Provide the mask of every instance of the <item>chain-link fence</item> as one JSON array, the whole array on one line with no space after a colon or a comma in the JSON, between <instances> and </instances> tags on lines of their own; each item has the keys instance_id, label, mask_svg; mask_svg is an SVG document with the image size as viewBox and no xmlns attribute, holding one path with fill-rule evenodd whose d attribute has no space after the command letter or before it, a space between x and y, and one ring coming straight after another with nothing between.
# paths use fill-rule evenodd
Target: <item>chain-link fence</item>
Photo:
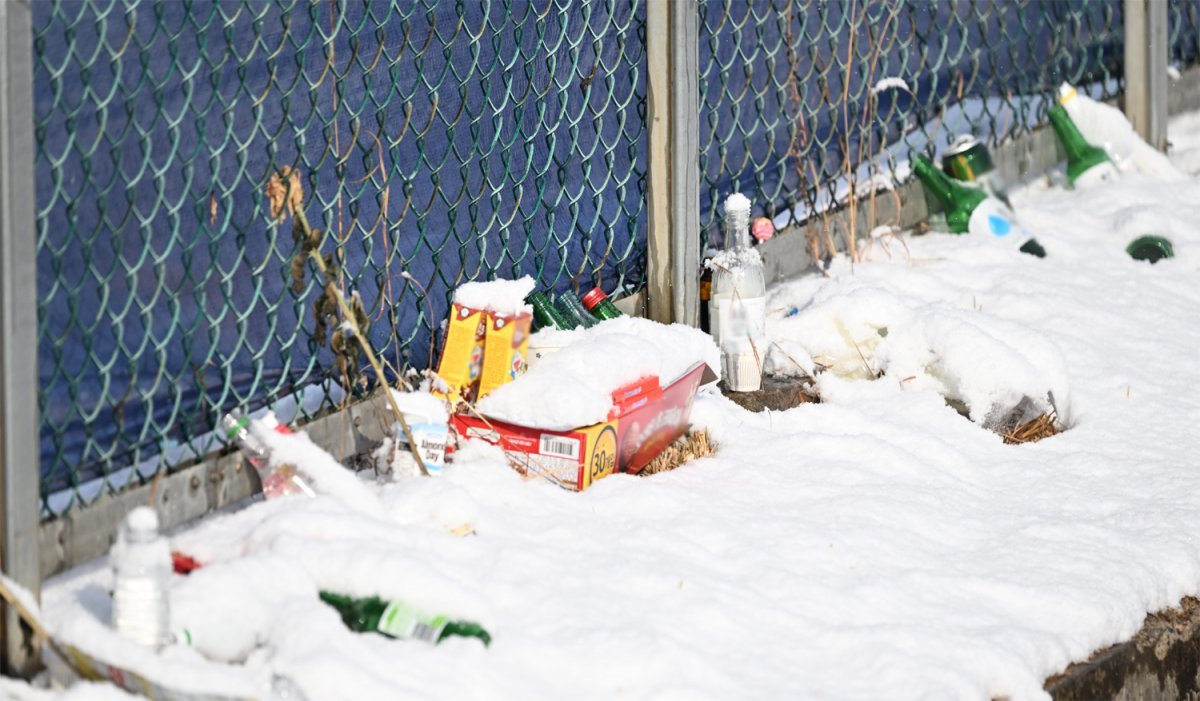
<instances>
[{"instance_id":1,"label":"chain-link fence","mask_svg":"<svg viewBox=\"0 0 1200 701\"><path fill-rule=\"evenodd\" d=\"M1170 3L1168 7L1168 26L1170 45L1170 61L1175 69L1191 65L1200 61L1200 0L1185 0Z\"/></svg>"},{"instance_id":2,"label":"chain-link fence","mask_svg":"<svg viewBox=\"0 0 1200 701\"><path fill-rule=\"evenodd\" d=\"M547 289L642 289L646 274L646 45L646 6L633 0L182 1L46 0L33 4L42 497L53 514L131 479L142 480L211 449L214 420L226 409L291 401L309 415L359 389L312 313L324 281L311 265L295 268L291 228L271 215L264 191L273 174L294 172L307 219L326 233L321 248L338 265L337 285L360 298L371 324L370 339L393 371L425 366L451 289L465 280L531 274ZM835 204L850 182L871 176L893 183L912 153L944 146L966 129L995 144L1042 125L1049 95L1064 79L1106 99L1120 92L1122 74L1121 0L965 2L922 0L699 0L699 150L702 230L715 224L720 197L734 189L749 193L761 211L791 225ZM1171 59L1182 67L1200 60L1200 3L1171 3Z\"/></svg>"},{"instance_id":3,"label":"chain-link fence","mask_svg":"<svg viewBox=\"0 0 1200 701\"><path fill-rule=\"evenodd\" d=\"M308 220L326 233L322 249L338 262L340 287L363 300L376 350L393 370L428 364L431 337L446 314L448 290L469 279L533 275L545 289L639 287L644 263L644 7L624 0L604 2L307 2L302 0L182 2L48 0L34 4L42 469L42 496L65 490L75 498L45 504L55 512L74 499L85 501L131 476L122 466L138 466L137 480L213 447L210 432L220 411L272 402L303 392L297 403L309 413L339 397L343 369L310 310L323 293L322 279L311 266L294 271L291 229L272 218L262 193L271 175L288 167L298 174Z\"/></svg>"},{"instance_id":4,"label":"chain-link fence","mask_svg":"<svg viewBox=\"0 0 1200 701\"><path fill-rule=\"evenodd\" d=\"M1118 1L1073 1L937 2L925 0L899 2L779 0L749 3L736 0L701 0L701 220L706 232L716 224L721 195L735 189L750 193L761 211L781 225L793 225L844 200L852 184L857 190L866 177L885 185L907 176L906 163L913 154L946 145L965 130L994 145L1044 124L1048 97L1063 80L1088 87L1091 96L1109 99L1119 93L1122 57L1122 2ZM1196 41L1184 31L1176 32L1180 43Z\"/></svg>"}]
</instances>

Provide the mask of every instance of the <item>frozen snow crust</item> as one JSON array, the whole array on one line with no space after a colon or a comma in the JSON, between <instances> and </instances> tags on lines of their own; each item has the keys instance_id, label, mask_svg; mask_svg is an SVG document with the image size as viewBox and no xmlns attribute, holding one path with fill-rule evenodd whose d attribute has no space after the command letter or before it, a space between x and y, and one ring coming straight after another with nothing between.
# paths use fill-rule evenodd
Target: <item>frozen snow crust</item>
<instances>
[{"instance_id":1,"label":"frozen snow crust","mask_svg":"<svg viewBox=\"0 0 1200 701\"><path fill-rule=\"evenodd\" d=\"M829 278L809 277L774 289L770 309L799 308L796 318L777 314L767 331L801 365L817 359L836 368L819 376L825 402L780 413L749 414L717 395L698 398L693 417L721 445L717 455L648 479L616 474L577 494L517 475L491 447L468 443L441 479L414 478L387 485L323 482L333 496L277 500L209 520L175 537L172 545L210 563L190 578L176 578L172 597L178 622L193 627L197 646L217 658L246 658L227 683L279 673L293 678L311 699L459 698L606 699L614 698L1041 699L1044 678L1137 630L1146 614L1200 592L1200 391L1200 184L1194 179L1167 183L1129 177L1079 193L1031 187L1013 194L1023 220L1050 254L1044 261L960 236L933 234L873 252L873 261L833 264ZM489 650L473 640L452 640L437 647L351 633L315 595L319 588L399 598L483 623L495 638ZM1072 428L1043 442L1012 447L947 406L944 395L959 397L976 415L1016 394L1052 390ZM78 570L47 587L44 604L58 621L106 616L104 570ZM1130 237L1151 231L1171 237L1178 257L1152 266L1124 255ZM120 698L79 685L72 700ZM113 634L97 625L84 632L107 646ZM463 539L447 532L465 522L478 533ZM616 354L596 372L613 373L625 360ZM319 460L307 471L322 477L328 464Z\"/></svg>"}]
</instances>

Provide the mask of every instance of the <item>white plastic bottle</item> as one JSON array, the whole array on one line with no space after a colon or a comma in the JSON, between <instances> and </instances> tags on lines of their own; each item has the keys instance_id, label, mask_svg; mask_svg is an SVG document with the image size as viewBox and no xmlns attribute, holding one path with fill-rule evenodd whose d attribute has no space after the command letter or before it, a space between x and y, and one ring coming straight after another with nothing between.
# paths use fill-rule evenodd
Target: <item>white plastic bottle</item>
<instances>
[{"instance_id":1,"label":"white plastic bottle","mask_svg":"<svg viewBox=\"0 0 1200 701\"><path fill-rule=\"evenodd\" d=\"M1059 86L1059 101L1086 140L1091 144L1104 148L1121 172L1139 172L1165 179L1180 179L1187 176L1172 164L1166 155L1149 145L1139 136L1121 110L1079 93L1076 88L1065 82Z\"/></svg>"},{"instance_id":2,"label":"white plastic bottle","mask_svg":"<svg viewBox=\"0 0 1200 701\"><path fill-rule=\"evenodd\" d=\"M765 329L766 294L762 262L759 253L749 245L750 199L739 193L733 193L725 201L725 249L707 263L713 272L710 306L710 323L712 334L722 351L722 371L727 387L732 391L755 391L761 387L762 369L767 349Z\"/></svg>"},{"instance_id":3,"label":"white plastic bottle","mask_svg":"<svg viewBox=\"0 0 1200 701\"><path fill-rule=\"evenodd\" d=\"M119 530L117 540L110 554L114 585L112 620L114 628L123 636L140 644L157 649L170 640L168 598L168 587L172 569L171 555L168 543L158 532L158 519L154 510L145 506L135 508L126 517Z\"/></svg>"}]
</instances>

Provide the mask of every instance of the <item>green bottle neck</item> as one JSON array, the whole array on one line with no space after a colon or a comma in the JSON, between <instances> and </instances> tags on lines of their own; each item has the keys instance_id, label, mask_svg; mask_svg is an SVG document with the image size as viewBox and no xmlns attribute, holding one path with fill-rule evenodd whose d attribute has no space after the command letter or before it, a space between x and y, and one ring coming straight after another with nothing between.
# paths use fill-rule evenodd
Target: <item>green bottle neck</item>
<instances>
[{"instance_id":1,"label":"green bottle neck","mask_svg":"<svg viewBox=\"0 0 1200 701\"><path fill-rule=\"evenodd\" d=\"M1069 162L1076 162L1088 158L1097 148L1089 144L1062 105L1057 105L1049 110L1048 117L1051 125L1063 146Z\"/></svg>"},{"instance_id":2,"label":"green bottle neck","mask_svg":"<svg viewBox=\"0 0 1200 701\"><path fill-rule=\"evenodd\" d=\"M451 636L468 637L473 637L482 641L485 646L490 646L491 638L490 634L481 625L467 621L450 621L444 627L438 639L438 643Z\"/></svg>"},{"instance_id":3,"label":"green bottle neck","mask_svg":"<svg viewBox=\"0 0 1200 701\"><path fill-rule=\"evenodd\" d=\"M927 157L919 155L914 161L912 166L915 173L925 186L940 202L948 214L956 212L968 214L986 198L986 194L981 190L960 185L956 183L938 169L933 164Z\"/></svg>"},{"instance_id":4,"label":"green bottle neck","mask_svg":"<svg viewBox=\"0 0 1200 701\"><path fill-rule=\"evenodd\" d=\"M343 608L351 606L355 601L350 597L325 591L319 591L319 598L326 603L339 608Z\"/></svg>"}]
</instances>

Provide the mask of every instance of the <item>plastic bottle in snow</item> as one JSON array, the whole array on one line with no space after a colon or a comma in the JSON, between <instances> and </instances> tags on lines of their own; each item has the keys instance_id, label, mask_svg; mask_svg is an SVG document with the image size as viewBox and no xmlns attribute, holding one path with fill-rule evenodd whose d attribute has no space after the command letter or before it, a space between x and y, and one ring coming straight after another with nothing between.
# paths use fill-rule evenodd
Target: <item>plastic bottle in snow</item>
<instances>
[{"instance_id":1,"label":"plastic bottle in snow","mask_svg":"<svg viewBox=\"0 0 1200 701\"><path fill-rule=\"evenodd\" d=\"M158 517L152 508L142 506L136 508L127 515L118 532L117 540L109 556L113 572L113 598L112 621L115 629L123 636L140 644L157 649L170 640L167 590L172 570L172 558L167 541L158 534Z\"/></svg>"},{"instance_id":2,"label":"plastic bottle in snow","mask_svg":"<svg viewBox=\"0 0 1200 701\"><path fill-rule=\"evenodd\" d=\"M1059 104L1064 108L1087 141L1106 150L1118 169L1123 172L1139 172L1166 179L1180 179L1187 176L1172 164L1166 155L1149 145L1139 136L1121 110L1078 93L1074 87L1064 82L1059 88Z\"/></svg>"},{"instance_id":3,"label":"plastic bottle in snow","mask_svg":"<svg viewBox=\"0 0 1200 701\"><path fill-rule=\"evenodd\" d=\"M709 318L712 334L722 351L722 371L728 390L737 392L758 390L761 386L763 361L767 350L765 328L765 278L760 254L750 245L750 200L740 193L733 193L725 200L725 249L707 264L713 271Z\"/></svg>"},{"instance_id":4,"label":"plastic bottle in snow","mask_svg":"<svg viewBox=\"0 0 1200 701\"><path fill-rule=\"evenodd\" d=\"M951 233L969 233L995 240L1010 242L1022 252L1039 257L1045 257L1045 251L1033 237L1017 223L1014 213L999 200L988 195L984 190L959 183L937 169L927 157L919 154L912 163L913 170L927 190L935 196L945 210L947 225Z\"/></svg>"},{"instance_id":5,"label":"plastic bottle in snow","mask_svg":"<svg viewBox=\"0 0 1200 701\"><path fill-rule=\"evenodd\" d=\"M1118 178L1118 171L1105 150L1089 143L1079 130L1063 107L1059 105L1049 109L1048 115L1051 125L1067 155L1067 177L1073 188L1086 187Z\"/></svg>"},{"instance_id":6,"label":"plastic bottle in snow","mask_svg":"<svg viewBox=\"0 0 1200 701\"><path fill-rule=\"evenodd\" d=\"M269 499L288 494L302 493L313 497L314 493L296 472L294 466L284 465L273 467L270 464L268 447L250 431L251 419L235 409L222 417L221 424L227 440L236 444L246 459L258 472L264 497ZM266 430L284 434L291 434L290 429L286 425L280 424L272 412L269 412L257 421L260 427Z\"/></svg>"}]
</instances>

